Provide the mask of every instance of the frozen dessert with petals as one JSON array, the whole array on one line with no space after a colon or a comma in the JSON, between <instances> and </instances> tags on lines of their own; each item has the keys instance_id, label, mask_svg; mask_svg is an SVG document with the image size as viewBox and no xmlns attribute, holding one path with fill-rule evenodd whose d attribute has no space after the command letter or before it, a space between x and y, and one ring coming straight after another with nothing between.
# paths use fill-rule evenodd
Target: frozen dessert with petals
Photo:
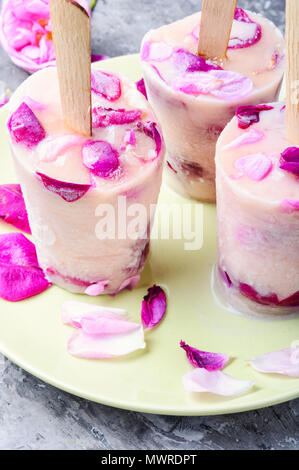
<instances>
[{"instance_id":1,"label":"frozen dessert with petals","mask_svg":"<svg viewBox=\"0 0 299 470\"><path fill-rule=\"evenodd\" d=\"M261 102L275 101L279 94L284 68L284 42L280 31L268 20L257 14L237 8L227 52L227 58L219 62L205 59L197 55L201 13L195 14L177 22L147 33L141 46L141 58L147 93L150 102L162 127L166 145L168 182L171 187L185 196L209 202L215 201L215 166L214 161L216 141L224 127L232 118L237 107L243 105L255 105Z\"/></svg>"},{"instance_id":2,"label":"frozen dessert with petals","mask_svg":"<svg viewBox=\"0 0 299 470\"><path fill-rule=\"evenodd\" d=\"M163 139L149 104L133 82L115 73L94 69L92 73L92 138L74 134L64 123L59 95L59 87L56 68L50 67L31 76L18 88L9 104L11 113L8 123L8 133L17 174L23 193L40 266L49 281L71 291L91 295L114 294L127 287L134 287L138 281L149 252L150 228L160 188L164 153ZM136 215L136 207L141 210Z\"/></svg>"},{"instance_id":3,"label":"frozen dessert with petals","mask_svg":"<svg viewBox=\"0 0 299 470\"><path fill-rule=\"evenodd\" d=\"M216 275L216 283L218 291L232 307L241 312L271 315L284 315L299 312L299 149L286 139L286 106L279 102L264 105L241 107L236 110L236 115L224 130L219 139L216 150L216 173L218 224L218 267Z\"/></svg>"}]
</instances>

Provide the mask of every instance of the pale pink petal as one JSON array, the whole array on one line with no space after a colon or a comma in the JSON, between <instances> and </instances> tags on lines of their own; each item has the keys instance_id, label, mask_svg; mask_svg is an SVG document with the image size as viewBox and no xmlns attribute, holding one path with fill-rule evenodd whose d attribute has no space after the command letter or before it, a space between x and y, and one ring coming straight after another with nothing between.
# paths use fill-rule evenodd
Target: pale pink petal
<instances>
[{"instance_id":1,"label":"pale pink petal","mask_svg":"<svg viewBox=\"0 0 299 470\"><path fill-rule=\"evenodd\" d=\"M183 376L183 384L184 388L187 392L206 393L206 392L223 396L236 396L241 395L249 391L253 387L254 383L250 381L238 380L220 371L208 371L202 368L197 368L190 371Z\"/></svg>"},{"instance_id":2,"label":"pale pink petal","mask_svg":"<svg viewBox=\"0 0 299 470\"><path fill-rule=\"evenodd\" d=\"M81 324L82 329L86 334L91 335L101 336L114 335L118 335L125 334L140 328L140 324L121 319L117 317L116 318L112 318L101 316L94 318L87 317L82 319Z\"/></svg>"},{"instance_id":3,"label":"pale pink petal","mask_svg":"<svg viewBox=\"0 0 299 470\"><path fill-rule=\"evenodd\" d=\"M81 146L86 141L86 137L79 135L72 134L68 135L64 135L56 137L48 137L41 143L39 153L41 161L48 162L52 162L56 160L58 156L62 155L71 148L77 146Z\"/></svg>"},{"instance_id":4,"label":"pale pink petal","mask_svg":"<svg viewBox=\"0 0 299 470\"><path fill-rule=\"evenodd\" d=\"M95 284L91 284L85 291L85 294L91 296L97 296L103 293L105 289L105 288L109 283L108 279L103 281L99 281L99 282Z\"/></svg>"},{"instance_id":5,"label":"pale pink petal","mask_svg":"<svg viewBox=\"0 0 299 470\"><path fill-rule=\"evenodd\" d=\"M140 275L138 274L127 279L122 283L116 293L118 293L125 289L129 289L130 290L134 289L137 285L140 279Z\"/></svg>"},{"instance_id":6,"label":"pale pink petal","mask_svg":"<svg viewBox=\"0 0 299 470\"><path fill-rule=\"evenodd\" d=\"M280 374L289 376L294 377L299 377L299 347L295 348L295 347L268 353L255 357L249 361L252 367L256 370L263 373L269 373Z\"/></svg>"},{"instance_id":7,"label":"pale pink petal","mask_svg":"<svg viewBox=\"0 0 299 470\"><path fill-rule=\"evenodd\" d=\"M291 200L284 200L281 202L281 206L280 206L282 211L288 213L292 213L298 211L299 211L299 201Z\"/></svg>"},{"instance_id":8,"label":"pale pink petal","mask_svg":"<svg viewBox=\"0 0 299 470\"><path fill-rule=\"evenodd\" d=\"M106 318L119 319L123 320L128 318L128 314L126 310L85 303L74 301L65 301L62 306L62 322L77 328L81 328L81 323L83 318L95 319L100 318Z\"/></svg>"},{"instance_id":9,"label":"pale pink petal","mask_svg":"<svg viewBox=\"0 0 299 470\"><path fill-rule=\"evenodd\" d=\"M223 147L223 151L231 148L237 148L244 145L249 145L260 141L264 139L264 133L261 131L254 129L250 129L250 130L246 132L241 134L240 136L235 139L230 143Z\"/></svg>"},{"instance_id":10,"label":"pale pink petal","mask_svg":"<svg viewBox=\"0 0 299 470\"><path fill-rule=\"evenodd\" d=\"M86 334L82 329L75 332L68 342L67 350L71 354L78 357L91 359L112 358L129 354L139 349L145 349L144 334L141 324L137 329L121 335L95 336Z\"/></svg>"},{"instance_id":11,"label":"pale pink petal","mask_svg":"<svg viewBox=\"0 0 299 470\"><path fill-rule=\"evenodd\" d=\"M273 167L272 162L269 157L263 154L252 154L240 158L235 161L235 168L239 171L241 175L246 176L255 181L260 181L264 179L271 171Z\"/></svg>"}]
</instances>

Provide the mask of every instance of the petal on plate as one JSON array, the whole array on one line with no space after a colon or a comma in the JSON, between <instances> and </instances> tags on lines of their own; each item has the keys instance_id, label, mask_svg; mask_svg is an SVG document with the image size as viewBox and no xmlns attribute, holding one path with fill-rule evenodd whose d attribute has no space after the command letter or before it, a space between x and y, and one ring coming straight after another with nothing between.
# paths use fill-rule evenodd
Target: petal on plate
<instances>
[{"instance_id":1,"label":"petal on plate","mask_svg":"<svg viewBox=\"0 0 299 470\"><path fill-rule=\"evenodd\" d=\"M102 318L108 318L124 320L124 319L128 319L128 315L127 310L91 304L74 301L65 301L62 306L62 323L70 325L76 328L82 328L81 323L83 318L95 319Z\"/></svg>"},{"instance_id":2,"label":"petal on plate","mask_svg":"<svg viewBox=\"0 0 299 470\"><path fill-rule=\"evenodd\" d=\"M219 353L213 353L199 350L188 345L182 341L180 343L180 347L185 350L188 360L193 367L198 368L203 368L209 371L222 370L225 366L229 360L229 356Z\"/></svg>"},{"instance_id":3,"label":"petal on plate","mask_svg":"<svg viewBox=\"0 0 299 470\"><path fill-rule=\"evenodd\" d=\"M82 318L81 323L82 330L88 335L105 336L109 336L126 334L140 328L140 324L128 321L124 319L120 319L119 317L114 318L110 317L100 316L96 318L92 318L86 317Z\"/></svg>"},{"instance_id":4,"label":"petal on plate","mask_svg":"<svg viewBox=\"0 0 299 470\"><path fill-rule=\"evenodd\" d=\"M156 285L155 285L149 289L147 294L144 298L142 303L141 316L142 322L145 328L151 329L158 325L163 318L166 312L166 306L167 304L166 295L162 288Z\"/></svg>"},{"instance_id":5,"label":"petal on plate","mask_svg":"<svg viewBox=\"0 0 299 470\"><path fill-rule=\"evenodd\" d=\"M140 324L139 328L124 334L107 336L102 336L88 335L81 329L75 332L68 342L67 350L72 355L77 357L93 359L110 358L129 354L139 349L145 349L144 334L142 326Z\"/></svg>"},{"instance_id":6,"label":"petal on plate","mask_svg":"<svg viewBox=\"0 0 299 470\"><path fill-rule=\"evenodd\" d=\"M183 383L184 389L188 392L207 393L205 392L223 396L238 396L247 393L255 384L251 381L247 381L236 379L220 371L209 371L197 368L190 371L183 376Z\"/></svg>"},{"instance_id":7,"label":"petal on plate","mask_svg":"<svg viewBox=\"0 0 299 470\"><path fill-rule=\"evenodd\" d=\"M31 234L31 230L29 225L27 213L25 204L20 185L16 184L11 184L7 185L0 185L0 219L6 222L27 233Z\"/></svg>"},{"instance_id":8,"label":"petal on plate","mask_svg":"<svg viewBox=\"0 0 299 470\"><path fill-rule=\"evenodd\" d=\"M260 372L265 373L272 373L290 376L291 377L299 377L299 347L290 348L272 352L252 358L249 362L254 369Z\"/></svg>"}]
</instances>

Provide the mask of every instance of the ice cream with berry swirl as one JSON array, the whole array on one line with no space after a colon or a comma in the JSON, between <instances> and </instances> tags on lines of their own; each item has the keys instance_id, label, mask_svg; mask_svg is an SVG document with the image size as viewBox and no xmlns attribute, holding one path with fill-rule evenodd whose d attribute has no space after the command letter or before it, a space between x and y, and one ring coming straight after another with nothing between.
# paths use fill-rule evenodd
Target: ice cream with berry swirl
<instances>
[{"instance_id":1,"label":"ice cream with berry swirl","mask_svg":"<svg viewBox=\"0 0 299 470\"><path fill-rule=\"evenodd\" d=\"M49 281L73 292L86 293L90 295L114 294L127 287L134 287L138 281L149 251L150 223L154 212L151 208L157 201L160 189L164 152L164 145L161 132L149 105L144 97L128 79L105 70L92 70L92 138L76 134L65 126L62 114L56 68L52 67L36 73L26 80L15 93L9 105L11 113L8 123L8 132L17 175L23 192L40 265Z\"/></svg>"},{"instance_id":2,"label":"ice cream with berry swirl","mask_svg":"<svg viewBox=\"0 0 299 470\"><path fill-rule=\"evenodd\" d=\"M233 25L226 59L217 63L212 60L207 61L197 55L201 12L147 33L141 46L141 59L148 97L162 128L166 143L168 180L171 187L185 196L208 202L215 202L215 166L214 161L216 141L222 130L233 116L236 108L242 105L253 105L263 102L275 101L278 97L284 69L284 42L281 33L271 22L260 15L237 8Z\"/></svg>"},{"instance_id":3,"label":"ice cream with berry swirl","mask_svg":"<svg viewBox=\"0 0 299 470\"><path fill-rule=\"evenodd\" d=\"M224 130L219 139L216 150L216 174L218 221L218 269L216 274L218 290L230 305L240 312L282 315L299 312L299 149L286 139L285 107L283 102L263 105L242 107L236 110L236 115Z\"/></svg>"}]
</instances>

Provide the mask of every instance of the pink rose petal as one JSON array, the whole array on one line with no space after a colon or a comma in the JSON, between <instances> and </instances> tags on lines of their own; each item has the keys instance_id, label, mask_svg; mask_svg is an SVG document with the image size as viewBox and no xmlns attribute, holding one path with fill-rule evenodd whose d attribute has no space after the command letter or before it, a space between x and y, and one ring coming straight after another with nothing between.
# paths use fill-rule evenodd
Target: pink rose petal
<instances>
[{"instance_id":1,"label":"pink rose petal","mask_svg":"<svg viewBox=\"0 0 299 470\"><path fill-rule=\"evenodd\" d=\"M173 52L173 50L171 46L163 42L153 42L151 43L148 41L143 44L141 54L141 59L144 61L149 61L162 62L167 60L172 56Z\"/></svg>"},{"instance_id":2,"label":"pink rose petal","mask_svg":"<svg viewBox=\"0 0 299 470\"><path fill-rule=\"evenodd\" d=\"M94 141L90 140L85 143L82 149L83 164L96 176L104 178L108 178L113 176L119 167L119 155L117 151L108 142L104 141Z\"/></svg>"},{"instance_id":3,"label":"pink rose petal","mask_svg":"<svg viewBox=\"0 0 299 470\"><path fill-rule=\"evenodd\" d=\"M254 385L254 383L250 381L238 380L220 371L208 371L202 368L202 369L197 368L190 371L183 376L183 384L184 388L187 392L204 393L210 393L223 396L237 396L247 393Z\"/></svg>"},{"instance_id":4,"label":"pink rose petal","mask_svg":"<svg viewBox=\"0 0 299 470\"><path fill-rule=\"evenodd\" d=\"M203 368L209 371L222 370L229 360L229 356L224 354L201 351L186 344L185 342L181 341L180 343L180 347L185 350L188 359L190 364L197 368Z\"/></svg>"},{"instance_id":5,"label":"pink rose petal","mask_svg":"<svg viewBox=\"0 0 299 470\"><path fill-rule=\"evenodd\" d=\"M143 111L137 110L113 109L112 108L94 107L92 113L92 122L93 128L103 128L107 127L111 125L122 125L132 123L140 119L142 112Z\"/></svg>"},{"instance_id":6,"label":"pink rose petal","mask_svg":"<svg viewBox=\"0 0 299 470\"><path fill-rule=\"evenodd\" d=\"M31 149L37 145L41 141L45 138L46 134L44 129L37 118L33 112L26 103L23 102L16 111L14 111L10 118L8 122L8 128L10 132L12 138L16 143L20 143L27 147Z\"/></svg>"},{"instance_id":7,"label":"pink rose petal","mask_svg":"<svg viewBox=\"0 0 299 470\"><path fill-rule=\"evenodd\" d=\"M81 322L81 326L83 331L88 335L104 336L119 335L126 334L136 330L136 329L140 329L140 324L117 318L102 317L95 318L83 318Z\"/></svg>"},{"instance_id":8,"label":"pink rose petal","mask_svg":"<svg viewBox=\"0 0 299 470\"><path fill-rule=\"evenodd\" d=\"M252 125L252 124L257 123L260 121L260 114L261 112L270 110L275 109L271 106L267 105L262 104L264 105L250 106L252 105L238 107L235 114L238 120L238 127L242 129L246 129Z\"/></svg>"},{"instance_id":9,"label":"pink rose petal","mask_svg":"<svg viewBox=\"0 0 299 470\"><path fill-rule=\"evenodd\" d=\"M141 324L139 327L126 333L102 336L94 335L90 335L81 329L75 332L68 342L67 349L70 354L79 357L93 359L112 358L129 354L139 349L145 349L144 334Z\"/></svg>"},{"instance_id":10,"label":"pink rose petal","mask_svg":"<svg viewBox=\"0 0 299 470\"><path fill-rule=\"evenodd\" d=\"M296 211L299 211L299 201L291 200L283 200L281 203L281 210L284 212L288 213L292 213Z\"/></svg>"},{"instance_id":11,"label":"pink rose petal","mask_svg":"<svg viewBox=\"0 0 299 470\"><path fill-rule=\"evenodd\" d=\"M109 101L113 102L119 99L121 95L121 84L119 78L115 76L98 70L93 70L91 77L91 87L93 92L103 97Z\"/></svg>"},{"instance_id":12,"label":"pink rose petal","mask_svg":"<svg viewBox=\"0 0 299 470\"><path fill-rule=\"evenodd\" d=\"M235 168L239 171L241 175L246 176L255 181L260 181L264 179L271 171L273 166L272 162L269 157L263 154L251 154L253 155L248 155L240 158L235 161Z\"/></svg>"},{"instance_id":13,"label":"pink rose petal","mask_svg":"<svg viewBox=\"0 0 299 470\"><path fill-rule=\"evenodd\" d=\"M8 301L17 302L36 295L47 289L51 284L46 280L43 272L39 267L36 254L35 246L23 235L19 233L13 233L11 234L0 235L0 297Z\"/></svg>"},{"instance_id":14,"label":"pink rose petal","mask_svg":"<svg viewBox=\"0 0 299 470\"><path fill-rule=\"evenodd\" d=\"M85 295L86 294L90 296L96 296L100 295L104 292L105 288L109 283L108 279L103 281L99 281L99 282L95 284L91 284L85 291Z\"/></svg>"},{"instance_id":15,"label":"pink rose petal","mask_svg":"<svg viewBox=\"0 0 299 470\"><path fill-rule=\"evenodd\" d=\"M270 373L286 375L292 377L299 377L299 347L295 348L295 347L268 353L255 357L249 361L252 367L256 370L263 373Z\"/></svg>"},{"instance_id":16,"label":"pink rose petal","mask_svg":"<svg viewBox=\"0 0 299 470\"><path fill-rule=\"evenodd\" d=\"M141 79L137 82L136 81L136 86L139 92L143 94L146 99L148 99L147 93L144 80L143 78Z\"/></svg>"},{"instance_id":17,"label":"pink rose petal","mask_svg":"<svg viewBox=\"0 0 299 470\"><path fill-rule=\"evenodd\" d=\"M21 230L30 234L31 234L31 230L29 225L27 213L24 200L21 189L20 185L16 184L12 184L8 185L0 185L0 218L7 223L12 225Z\"/></svg>"},{"instance_id":18,"label":"pink rose petal","mask_svg":"<svg viewBox=\"0 0 299 470\"><path fill-rule=\"evenodd\" d=\"M78 200L84 196L88 191L91 187L91 185L85 184L79 184L61 181L57 180L37 171L36 174L41 180L44 186L47 190L56 194L60 197L67 202L74 202Z\"/></svg>"},{"instance_id":19,"label":"pink rose petal","mask_svg":"<svg viewBox=\"0 0 299 470\"><path fill-rule=\"evenodd\" d=\"M166 306L167 304L166 295L162 288L156 285L148 289L148 294L144 298L142 303L141 316L142 322L145 328L151 329L158 325L163 318L166 312Z\"/></svg>"},{"instance_id":20,"label":"pink rose petal","mask_svg":"<svg viewBox=\"0 0 299 470\"><path fill-rule=\"evenodd\" d=\"M82 328L82 320L85 318L93 319L104 318L119 319L121 320L128 319L128 314L126 310L85 303L74 301L67 301L63 303L62 310L62 322L65 324L70 325L76 328Z\"/></svg>"},{"instance_id":21,"label":"pink rose petal","mask_svg":"<svg viewBox=\"0 0 299 470\"><path fill-rule=\"evenodd\" d=\"M184 49L179 49L175 51L173 58L173 62L175 67L181 74L187 72L207 72L213 70L223 70L219 66L207 61L203 58L188 51Z\"/></svg>"},{"instance_id":22,"label":"pink rose petal","mask_svg":"<svg viewBox=\"0 0 299 470\"><path fill-rule=\"evenodd\" d=\"M242 134L230 143L223 147L223 150L225 150L233 148L237 148L244 145L249 145L260 141L263 140L265 136L263 132L255 129L250 129L250 130Z\"/></svg>"},{"instance_id":23,"label":"pink rose petal","mask_svg":"<svg viewBox=\"0 0 299 470\"><path fill-rule=\"evenodd\" d=\"M262 31L261 26L250 19L250 18L244 10L240 8L236 8L234 20L231 33L231 38L229 42L228 49L236 49L249 47L259 42L262 36Z\"/></svg>"},{"instance_id":24,"label":"pink rose petal","mask_svg":"<svg viewBox=\"0 0 299 470\"><path fill-rule=\"evenodd\" d=\"M156 153L154 157L154 159L158 157L161 151L162 147L162 138L160 133L155 122L154 122L149 121L144 123L140 122L137 123L137 130L144 132L145 135L151 138L155 141L156 147Z\"/></svg>"},{"instance_id":25,"label":"pink rose petal","mask_svg":"<svg viewBox=\"0 0 299 470\"><path fill-rule=\"evenodd\" d=\"M41 144L39 152L40 160L44 162L52 162L56 160L58 156L62 155L71 148L77 146L81 146L85 142L86 138L80 135L71 134L69 135L64 135L56 137L49 137L45 139Z\"/></svg>"},{"instance_id":26,"label":"pink rose petal","mask_svg":"<svg viewBox=\"0 0 299 470\"><path fill-rule=\"evenodd\" d=\"M280 164L280 168L286 171L291 173L296 176L299 176L299 148L297 147L290 147L286 149L285 149L281 156Z\"/></svg>"},{"instance_id":27,"label":"pink rose petal","mask_svg":"<svg viewBox=\"0 0 299 470\"><path fill-rule=\"evenodd\" d=\"M138 274L139 275L132 276L127 279L121 283L121 284L117 291L112 295L115 295L125 289L132 290L135 288L140 280L140 275Z\"/></svg>"}]
</instances>

